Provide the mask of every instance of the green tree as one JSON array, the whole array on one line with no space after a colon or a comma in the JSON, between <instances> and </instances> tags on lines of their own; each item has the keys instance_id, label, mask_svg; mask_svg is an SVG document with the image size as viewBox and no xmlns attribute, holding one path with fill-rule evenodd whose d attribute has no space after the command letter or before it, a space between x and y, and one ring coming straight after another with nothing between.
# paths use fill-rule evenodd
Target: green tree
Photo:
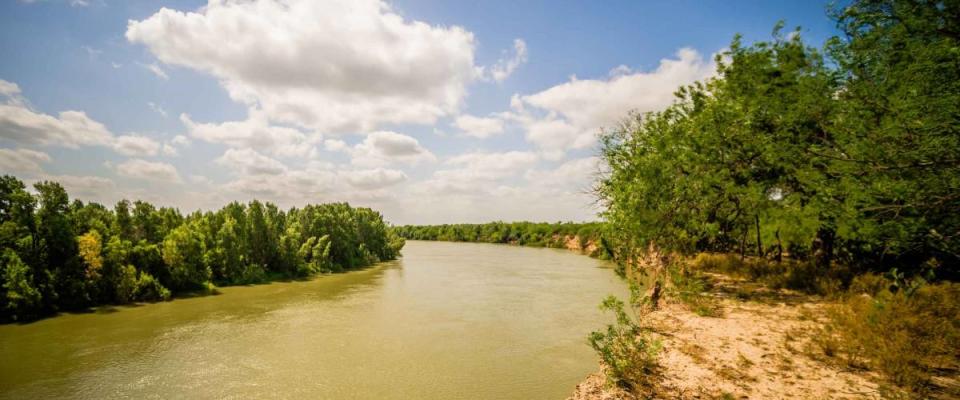
<instances>
[{"instance_id":1,"label":"green tree","mask_svg":"<svg viewBox=\"0 0 960 400\"><path fill-rule=\"evenodd\" d=\"M162 257L169 271L171 282L171 287L176 290L186 290L200 287L206 284L211 278L211 271L204 261L204 249L203 240L193 224L184 224L170 232L163 242Z\"/></svg>"},{"instance_id":2,"label":"green tree","mask_svg":"<svg viewBox=\"0 0 960 400\"><path fill-rule=\"evenodd\" d=\"M2 303L3 307L3 315L8 315L14 320L30 318L38 311L41 304L41 294L33 285L32 273L29 267L21 261L18 255L12 249L5 249L0 257L0 265L2 265L2 275L0 275L3 291Z\"/></svg>"}]
</instances>

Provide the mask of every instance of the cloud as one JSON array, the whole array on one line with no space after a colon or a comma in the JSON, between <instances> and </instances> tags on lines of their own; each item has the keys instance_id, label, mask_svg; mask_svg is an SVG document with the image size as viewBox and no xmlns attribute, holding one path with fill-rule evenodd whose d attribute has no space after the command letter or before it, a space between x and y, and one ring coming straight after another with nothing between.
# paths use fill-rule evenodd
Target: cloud
<instances>
[{"instance_id":1,"label":"cloud","mask_svg":"<svg viewBox=\"0 0 960 400\"><path fill-rule=\"evenodd\" d=\"M355 187L363 189L378 189L394 185L407 180L407 176L403 171L381 168L361 170L341 172L341 175L343 175L349 184Z\"/></svg>"},{"instance_id":2,"label":"cloud","mask_svg":"<svg viewBox=\"0 0 960 400\"><path fill-rule=\"evenodd\" d=\"M94 59L98 57L99 55L103 53L103 51L94 48L86 45L81 46L81 48L88 54L89 58Z\"/></svg>"},{"instance_id":3,"label":"cloud","mask_svg":"<svg viewBox=\"0 0 960 400\"><path fill-rule=\"evenodd\" d=\"M158 113L164 117L167 117L168 115L167 111L160 106L152 102L147 102L148 106L154 111Z\"/></svg>"},{"instance_id":4,"label":"cloud","mask_svg":"<svg viewBox=\"0 0 960 400\"><path fill-rule=\"evenodd\" d=\"M88 117L83 111L63 111L56 116L35 112L21 103L12 101L0 105L0 137L22 144L59 145L74 148L83 145L109 145L112 141L112 135L104 125Z\"/></svg>"},{"instance_id":5,"label":"cloud","mask_svg":"<svg viewBox=\"0 0 960 400\"><path fill-rule=\"evenodd\" d=\"M421 146L418 140L409 136L389 131L378 131L367 135L363 141L352 148L343 149L351 155L351 164L373 167L399 162L409 164L417 164L421 162L435 161L436 157L428 150ZM340 144L332 141L326 148L340 148Z\"/></svg>"},{"instance_id":6,"label":"cloud","mask_svg":"<svg viewBox=\"0 0 960 400\"><path fill-rule=\"evenodd\" d=\"M190 145L191 143L190 139L183 135L176 135L171 141L172 144L177 146L186 147Z\"/></svg>"},{"instance_id":7,"label":"cloud","mask_svg":"<svg viewBox=\"0 0 960 400\"><path fill-rule=\"evenodd\" d=\"M44 175L41 179L60 183L72 198L84 199L90 201L98 201L107 205L116 195L116 187L113 181L107 178L95 176L55 175Z\"/></svg>"},{"instance_id":8,"label":"cloud","mask_svg":"<svg viewBox=\"0 0 960 400\"><path fill-rule=\"evenodd\" d=\"M325 150L333 152L348 151L350 147L343 140L335 139L328 139L323 142Z\"/></svg>"},{"instance_id":9,"label":"cloud","mask_svg":"<svg viewBox=\"0 0 960 400\"><path fill-rule=\"evenodd\" d=\"M674 58L662 59L655 70L648 72L635 72L624 66L614 68L608 78L581 80L574 78L567 82L533 94L514 97L511 101L512 112L502 113L501 117L517 122L526 129L526 139L536 145L549 157L558 158L567 150L588 148L594 144L596 135L602 127L609 127L626 117L630 111L644 112L661 110L673 102L676 89L681 86L713 76L715 69L714 63L706 60L696 50L686 48L678 50Z\"/></svg>"},{"instance_id":10,"label":"cloud","mask_svg":"<svg viewBox=\"0 0 960 400\"><path fill-rule=\"evenodd\" d=\"M86 7L90 5L90 0L67 0L64 2L68 4L72 7ZM26 3L28 4L37 3L45 0L20 0L21 3Z\"/></svg>"},{"instance_id":11,"label":"cloud","mask_svg":"<svg viewBox=\"0 0 960 400\"><path fill-rule=\"evenodd\" d=\"M112 148L119 153L128 156L153 156L157 155L161 148L161 144L155 140L141 135L125 135L116 137L113 141Z\"/></svg>"},{"instance_id":12,"label":"cloud","mask_svg":"<svg viewBox=\"0 0 960 400\"><path fill-rule=\"evenodd\" d=\"M419 183L415 192L430 193L430 195L465 195L488 195L495 191L501 184L501 180L515 176L522 176L525 171L535 165L539 158L535 152L510 151L501 153L481 152L473 152L461 154L450 158L444 162L445 168L434 171L433 175L428 179Z\"/></svg>"},{"instance_id":13,"label":"cloud","mask_svg":"<svg viewBox=\"0 0 960 400\"><path fill-rule=\"evenodd\" d=\"M175 147L169 143L164 143L161 149L161 153L166 156L171 157L175 157L179 156L179 152L176 147Z\"/></svg>"},{"instance_id":14,"label":"cloud","mask_svg":"<svg viewBox=\"0 0 960 400\"><path fill-rule=\"evenodd\" d=\"M180 121L187 127L188 133L191 137L212 143L219 143L235 148L251 148L282 156L307 156L314 151L314 145L321 142L322 136L316 133L308 134L293 128L270 125L265 114L256 110L251 110L248 119L239 121L230 121L219 123L198 123L193 121L188 114L180 114Z\"/></svg>"},{"instance_id":15,"label":"cloud","mask_svg":"<svg viewBox=\"0 0 960 400\"><path fill-rule=\"evenodd\" d=\"M16 83L10 82L0 79L0 95L7 97L10 97L16 95L20 95L21 91L19 87Z\"/></svg>"},{"instance_id":16,"label":"cloud","mask_svg":"<svg viewBox=\"0 0 960 400\"><path fill-rule=\"evenodd\" d=\"M0 148L0 174L5 174L34 176L42 174L43 170L40 164L50 162L52 158L47 154L42 152L26 149L8 149Z\"/></svg>"},{"instance_id":17,"label":"cloud","mask_svg":"<svg viewBox=\"0 0 960 400\"><path fill-rule=\"evenodd\" d=\"M196 184L204 185L208 185L212 183L212 182L208 177L201 175L193 174L188 177L190 182Z\"/></svg>"},{"instance_id":18,"label":"cloud","mask_svg":"<svg viewBox=\"0 0 960 400\"><path fill-rule=\"evenodd\" d=\"M140 159L131 159L114 166L114 169L118 175L126 177L157 182L174 183L180 183L181 179L177 170L173 165L161 162L153 162Z\"/></svg>"},{"instance_id":19,"label":"cloud","mask_svg":"<svg viewBox=\"0 0 960 400\"><path fill-rule=\"evenodd\" d=\"M0 94L8 99L0 105L0 137L19 144L28 145L51 145L75 148L82 146L98 146L111 148L121 154L132 156L155 156L161 149L161 144L155 140L144 136L135 134L116 136L101 123L89 117L82 111L64 111L55 116L36 111L29 107L28 102L20 96L20 88L14 83L0 80Z\"/></svg>"},{"instance_id":20,"label":"cloud","mask_svg":"<svg viewBox=\"0 0 960 400\"><path fill-rule=\"evenodd\" d=\"M563 189L569 191L582 192L586 192L591 189L594 179L601 170L602 162L598 157L585 157L566 161L556 167L547 169L532 169L526 172L525 177L533 186L557 188Z\"/></svg>"},{"instance_id":21,"label":"cloud","mask_svg":"<svg viewBox=\"0 0 960 400\"><path fill-rule=\"evenodd\" d=\"M459 166L466 170L475 172L474 177L482 179L495 179L516 174L523 171L532 166L537 162L539 158L535 153L520 151L511 151L499 153L475 152L462 154L449 158L445 164Z\"/></svg>"},{"instance_id":22,"label":"cloud","mask_svg":"<svg viewBox=\"0 0 960 400\"><path fill-rule=\"evenodd\" d=\"M223 155L214 161L215 163L235 169L237 173L248 175L279 175L287 172L287 167L279 161L263 155L251 149L228 149Z\"/></svg>"},{"instance_id":23,"label":"cloud","mask_svg":"<svg viewBox=\"0 0 960 400\"><path fill-rule=\"evenodd\" d=\"M464 135L483 139L503 133L504 129L504 124L502 120L497 118L487 118L468 115L461 115L454 121L452 125L461 130Z\"/></svg>"},{"instance_id":24,"label":"cloud","mask_svg":"<svg viewBox=\"0 0 960 400\"><path fill-rule=\"evenodd\" d=\"M125 37L131 42L145 45L162 63L187 67L216 76L233 100L262 108L270 120L328 131L368 131L387 123L432 124L440 117L456 112L466 92L466 85L477 78L477 69L474 65L474 35L460 27L432 26L424 22L408 20L394 11L387 3L377 0L287 0L256 0L240 2L212 1L196 11L186 12L164 8L142 21L129 21Z\"/></svg>"},{"instance_id":25,"label":"cloud","mask_svg":"<svg viewBox=\"0 0 960 400\"><path fill-rule=\"evenodd\" d=\"M330 194L334 192L337 175L326 166L316 165L309 165L303 169L297 170L289 170L285 173L278 175L261 174L257 175L243 175L234 180L222 185L223 189L256 198L266 198L286 204L296 203L297 204L314 203L331 200ZM338 196L342 196L342 192L336 192Z\"/></svg>"},{"instance_id":26,"label":"cloud","mask_svg":"<svg viewBox=\"0 0 960 400\"><path fill-rule=\"evenodd\" d=\"M152 73L156 76L164 80L168 80L170 78L166 73L157 63L153 63L149 64L139 63L142 67L146 69Z\"/></svg>"},{"instance_id":27,"label":"cloud","mask_svg":"<svg viewBox=\"0 0 960 400\"><path fill-rule=\"evenodd\" d=\"M527 49L525 41L519 38L514 40L513 47L513 54L508 58L501 58L496 64L491 67L489 78L496 82L501 82L508 78L519 66L527 62Z\"/></svg>"}]
</instances>

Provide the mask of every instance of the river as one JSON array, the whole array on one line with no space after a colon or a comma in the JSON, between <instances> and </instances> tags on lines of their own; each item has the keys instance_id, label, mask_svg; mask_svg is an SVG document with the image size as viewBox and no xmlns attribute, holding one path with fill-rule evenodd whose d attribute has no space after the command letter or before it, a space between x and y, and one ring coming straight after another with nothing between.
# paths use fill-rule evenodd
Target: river
<instances>
[{"instance_id":1,"label":"river","mask_svg":"<svg viewBox=\"0 0 960 400\"><path fill-rule=\"evenodd\" d=\"M219 289L220 294L138 306L103 308L90 313L66 314L28 324L0 324L0 399L81 398L86 399L141 398L482 399L559 399L571 394L576 384L597 368L597 358L586 342L587 335L613 318L600 312L596 306L608 293L626 297L627 289L607 263L562 250L483 244L408 241L402 259L360 271L318 277L311 280Z\"/></svg>"}]
</instances>

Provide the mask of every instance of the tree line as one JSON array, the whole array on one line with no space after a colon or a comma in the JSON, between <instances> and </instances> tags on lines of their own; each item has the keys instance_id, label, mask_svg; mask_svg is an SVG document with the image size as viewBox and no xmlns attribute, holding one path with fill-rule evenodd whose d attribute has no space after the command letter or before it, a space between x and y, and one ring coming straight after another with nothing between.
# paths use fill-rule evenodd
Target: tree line
<instances>
[{"instance_id":1,"label":"tree line","mask_svg":"<svg viewBox=\"0 0 960 400\"><path fill-rule=\"evenodd\" d=\"M406 239L417 240L513 244L536 247L565 247L568 239L577 239L581 248L586 248L591 242L600 245L604 223L598 222L579 223L569 222L546 223L542 222L497 222L477 224L410 225L395 227L394 231L400 236Z\"/></svg>"},{"instance_id":2,"label":"tree line","mask_svg":"<svg viewBox=\"0 0 960 400\"><path fill-rule=\"evenodd\" d=\"M841 264L858 272L891 270L955 280L960 272L960 7L957 2L861 0L832 12L842 34L827 41L820 50L805 44L798 29L785 35L778 24L772 40L745 46L738 35L717 59L716 77L678 89L676 102L664 111L632 115L618 126L601 134L601 154L610 172L597 183L596 193L606 207L603 215L618 246L621 259L630 260L652 242L668 250L689 254L703 251L736 253L779 260L787 257L816 264L824 271Z\"/></svg>"},{"instance_id":3,"label":"tree line","mask_svg":"<svg viewBox=\"0 0 960 400\"><path fill-rule=\"evenodd\" d=\"M212 285L246 284L286 277L300 277L361 267L397 257L404 243L403 239L394 234L378 212L367 208L354 208L345 203L310 205L283 211L273 204L254 201L247 204L233 202L216 211L197 211L185 216L175 208L157 207L147 202L122 200L111 209L97 203L71 202L65 189L56 182L39 182L33 185L35 193L29 193L23 182L12 176L2 176L0 184L0 320L22 320L35 318L62 310L76 310L95 305L164 300L175 294L208 288Z\"/></svg>"}]
</instances>

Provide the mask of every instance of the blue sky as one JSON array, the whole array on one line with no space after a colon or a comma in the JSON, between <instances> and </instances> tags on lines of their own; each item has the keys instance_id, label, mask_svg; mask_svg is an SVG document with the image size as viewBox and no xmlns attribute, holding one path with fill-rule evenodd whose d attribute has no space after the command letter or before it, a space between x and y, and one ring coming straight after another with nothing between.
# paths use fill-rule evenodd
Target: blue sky
<instances>
[{"instance_id":1,"label":"blue sky","mask_svg":"<svg viewBox=\"0 0 960 400\"><path fill-rule=\"evenodd\" d=\"M121 198L140 198L186 210L217 208L226 201L259 198L290 207L312 202L346 201L379 209L394 223L478 222L492 220L592 220L597 210L586 191L597 168L594 134L633 110L650 111L665 107L675 87L711 76L713 54L726 47L737 32L748 42L768 39L778 19L790 29L800 25L806 42L818 46L836 31L823 3L812 1L691 1L651 2L523 1L448 2L412 0L387 2L370 1L187 1L35 0L0 3L0 173L14 174L29 182L44 179L60 180L76 198L111 204Z\"/></svg>"}]
</instances>

